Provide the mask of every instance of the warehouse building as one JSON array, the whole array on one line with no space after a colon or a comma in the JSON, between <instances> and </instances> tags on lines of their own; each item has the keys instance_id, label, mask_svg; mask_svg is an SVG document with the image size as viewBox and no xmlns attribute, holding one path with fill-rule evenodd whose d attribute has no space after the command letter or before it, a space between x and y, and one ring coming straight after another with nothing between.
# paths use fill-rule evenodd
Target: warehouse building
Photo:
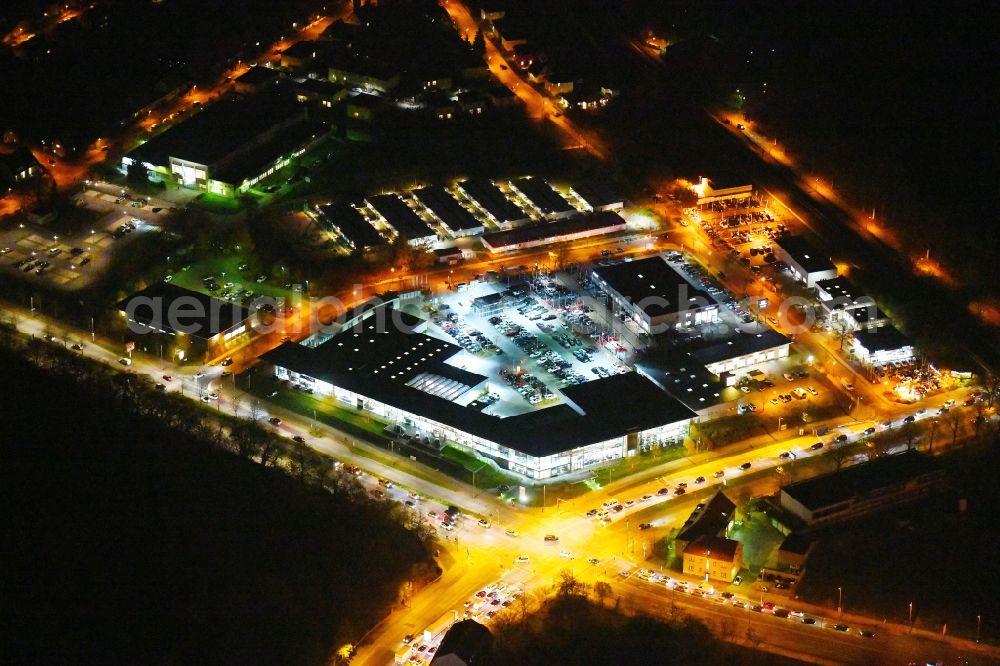
<instances>
[{"instance_id":1,"label":"warehouse building","mask_svg":"<svg viewBox=\"0 0 1000 666\"><path fill-rule=\"evenodd\" d=\"M316 395L338 401L345 408L369 413L392 424L403 424L444 441L466 447L494 461L499 467L534 480L554 479L571 472L636 454L645 445L683 442L694 413L637 373L620 374L563 389L565 403L509 417L498 417L467 406L489 387L488 377L459 368L464 350L455 344L420 332L426 322L394 308L390 302L363 309L357 321L315 347L286 343L260 357L276 376L310 386ZM621 396L627 396L633 409L621 410Z\"/></svg>"},{"instance_id":2,"label":"warehouse building","mask_svg":"<svg viewBox=\"0 0 1000 666\"><path fill-rule=\"evenodd\" d=\"M581 215L549 223L545 222L521 226L508 230L484 234L480 239L487 250L494 254L563 242L612 233L624 230L628 224L621 216L613 212L603 212L586 215Z\"/></svg>"},{"instance_id":3,"label":"warehouse building","mask_svg":"<svg viewBox=\"0 0 1000 666\"><path fill-rule=\"evenodd\" d=\"M836 474L818 477L792 484L781 489L780 500L781 507L798 517L807 527L820 526L849 520L928 497L945 489L948 485L944 470L931 458L912 450L904 453L880 458L844 469Z\"/></svg>"},{"instance_id":4,"label":"warehouse building","mask_svg":"<svg viewBox=\"0 0 1000 666\"><path fill-rule=\"evenodd\" d=\"M648 334L658 334L669 330L716 322L719 315L719 307L706 293L694 287L659 255L636 261L595 268L592 273L593 280L610 298L615 309L622 312Z\"/></svg>"},{"instance_id":5,"label":"warehouse building","mask_svg":"<svg viewBox=\"0 0 1000 666\"><path fill-rule=\"evenodd\" d=\"M773 330L769 329L765 332L754 334L743 333L730 340L691 352L691 357L704 366L708 371L721 378L727 386L736 383L737 378L747 370L761 364L789 356L791 340Z\"/></svg>"},{"instance_id":6,"label":"warehouse building","mask_svg":"<svg viewBox=\"0 0 1000 666\"><path fill-rule=\"evenodd\" d=\"M380 218L381 222L391 228L395 234L406 240L410 245L419 246L431 244L437 239L437 233L411 208L397 194L384 194L367 197L365 201L368 207Z\"/></svg>"},{"instance_id":7,"label":"warehouse building","mask_svg":"<svg viewBox=\"0 0 1000 666\"><path fill-rule=\"evenodd\" d=\"M143 164L154 180L172 180L182 186L200 189L228 198L247 190L286 165L320 139L325 131L322 127L308 122L306 107L298 103L294 96L277 86L266 91L250 95L230 95L210 105L189 119L169 129L133 150L122 158L121 169L124 174L135 163Z\"/></svg>"},{"instance_id":8,"label":"warehouse building","mask_svg":"<svg viewBox=\"0 0 1000 666\"><path fill-rule=\"evenodd\" d=\"M458 184L458 189L472 202L497 226L501 229L507 229L530 222L530 217L518 206L514 203L490 180L477 178L464 181Z\"/></svg>"},{"instance_id":9,"label":"warehouse building","mask_svg":"<svg viewBox=\"0 0 1000 666\"><path fill-rule=\"evenodd\" d=\"M473 236L482 234L485 230L483 223L462 206L443 186L435 185L415 190L412 193L421 204L430 211L448 232L454 237Z\"/></svg>"},{"instance_id":10,"label":"warehouse building","mask_svg":"<svg viewBox=\"0 0 1000 666\"><path fill-rule=\"evenodd\" d=\"M779 239L775 244L774 253L776 257L787 265L795 279L805 283L807 287L815 287L818 281L834 279L837 275L837 270L829 257L816 248L804 236L790 236Z\"/></svg>"},{"instance_id":11,"label":"warehouse building","mask_svg":"<svg viewBox=\"0 0 1000 666\"><path fill-rule=\"evenodd\" d=\"M579 212L568 201L543 179L530 177L525 177L510 182L511 190L519 196L539 215L547 219L553 220L573 216Z\"/></svg>"},{"instance_id":12,"label":"warehouse building","mask_svg":"<svg viewBox=\"0 0 1000 666\"><path fill-rule=\"evenodd\" d=\"M317 206L315 210L322 226L340 235L354 251L365 252L385 245L386 241L353 205L346 203L334 203Z\"/></svg>"},{"instance_id":13,"label":"warehouse building","mask_svg":"<svg viewBox=\"0 0 1000 666\"><path fill-rule=\"evenodd\" d=\"M240 305L219 299L165 282L158 282L120 302L117 307L127 323L127 335L131 336L137 347L154 354L159 346L160 354L177 361L197 361L204 362L224 354L247 341L254 333L251 310Z\"/></svg>"}]
</instances>

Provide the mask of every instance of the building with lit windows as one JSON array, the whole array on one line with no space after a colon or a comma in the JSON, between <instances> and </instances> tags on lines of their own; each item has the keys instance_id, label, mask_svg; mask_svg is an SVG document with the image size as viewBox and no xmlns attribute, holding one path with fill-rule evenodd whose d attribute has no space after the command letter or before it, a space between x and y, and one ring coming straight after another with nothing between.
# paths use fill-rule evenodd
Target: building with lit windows
<instances>
[{"instance_id":1,"label":"building with lit windows","mask_svg":"<svg viewBox=\"0 0 1000 666\"><path fill-rule=\"evenodd\" d=\"M368 413L393 424L411 428L450 444L467 448L495 462L498 467L534 480L547 480L637 454L643 449L682 443L696 414L644 377L634 373L620 374L561 389L561 404L507 417L493 416L468 405L489 390L489 377L461 368L464 350L455 344L423 333L426 321L397 309L392 300L362 308L349 325L315 345L286 343L263 355L260 360L278 377L311 387L316 395L336 401L343 407ZM631 408L622 409L623 398Z\"/></svg>"},{"instance_id":2,"label":"building with lit windows","mask_svg":"<svg viewBox=\"0 0 1000 666\"><path fill-rule=\"evenodd\" d=\"M713 580L727 583L731 583L743 567L742 546L740 542L723 537L707 536L702 536L688 545L683 552L683 572L688 575L703 578L707 581Z\"/></svg>"},{"instance_id":3,"label":"building with lit windows","mask_svg":"<svg viewBox=\"0 0 1000 666\"><path fill-rule=\"evenodd\" d=\"M230 95L209 105L184 122L172 127L136 148L122 158L121 169L125 174L136 162L146 168L151 180L170 180L182 186L200 189L220 196L231 197L248 190L290 163L292 159L301 155L325 135L326 127L309 121L307 107L297 101L295 95L278 85L264 92L248 95Z\"/></svg>"},{"instance_id":4,"label":"building with lit windows","mask_svg":"<svg viewBox=\"0 0 1000 666\"><path fill-rule=\"evenodd\" d=\"M809 240L802 236L788 236L777 240L774 246L774 255L788 266L792 276L809 287L815 287L818 282L835 278L837 274L837 269L828 256L814 246Z\"/></svg>"},{"instance_id":5,"label":"building with lit windows","mask_svg":"<svg viewBox=\"0 0 1000 666\"><path fill-rule=\"evenodd\" d=\"M151 354L160 353L163 357L179 361L205 362L223 355L247 342L255 333L253 324L255 315L248 308L165 282L158 282L120 302L117 307L127 325L125 334L137 347Z\"/></svg>"},{"instance_id":6,"label":"building with lit windows","mask_svg":"<svg viewBox=\"0 0 1000 666\"><path fill-rule=\"evenodd\" d=\"M699 207L708 206L721 201L740 201L752 198L753 194L753 185L749 184L735 186L713 187L714 183L707 178L702 177L699 182L693 188L698 197L697 204Z\"/></svg>"},{"instance_id":7,"label":"building with lit windows","mask_svg":"<svg viewBox=\"0 0 1000 666\"><path fill-rule=\"evenodd\" d=\"M716 322L719 315L719 306L705 292L693 286L660 256L654 256L645 259L595 268L592 273L593 280L608 296L614 311L622 313L634 321L644 332L652 334L664 333L669 330Z\"/></svg>"},{"instance_id":8,"label":"building with lit windows","mask_svg":"<svg viewBox=\"0 0 1000 666\"><path fill-rule=\"evenodd\" d=\"M727 386L735 384L739 376L747 370L764 363L789 356L791 340L776 331L770 329L764 332L755 334L743 333L729 340L691 352L691 357L703 365L708 371L724 380Z\"/></svg>"},{"instance_id":9,"label":"building with lit windows","mask_svg":"<svg viewBox=\"0 0 1000 666\"><path fill-rule=\"evenodd\" d=\"M933 458L912 450L904 453L879 458L841 470L836 474L813 478L783 487L780 494L780 506L810 527L842 522L928 497L947 488L948 482L944 470Z\"/></svg>"},{"instance_id":10,"label":"building with lit windows","mask_svg":"<svg viewBox=\"0 0 1000 666\"><path fill-rule=\"evenodd\" d=\"M877 327L862 327L852 333L851 350L863 364L871 366L879 366L890 363L913 360L914 356L914 349L909 339L891 324L887 324Z\"/></svg>"},{"instance_id":11,"label":"building with lit windows","mask_svg":"<svg viewBox=\"0 0 1000 666\"><path fill-rule=\"evenodd\" d=\"M43 169L30 150L23 146L15 147L10 147L0 144L0 189L5 190L25 182L42 173Z\"/></svg>"}]
</instances>

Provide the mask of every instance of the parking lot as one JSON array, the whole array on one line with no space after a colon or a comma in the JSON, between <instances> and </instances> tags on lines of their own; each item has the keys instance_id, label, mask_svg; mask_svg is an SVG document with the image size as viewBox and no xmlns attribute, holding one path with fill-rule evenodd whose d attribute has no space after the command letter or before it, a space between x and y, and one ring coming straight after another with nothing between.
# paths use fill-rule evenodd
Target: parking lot
<instances>
[{"instance_id":1,"label":"parking lot","mask_svg":"<svg viewBox=\"0 0 1000 666\"><path fill-rule=\"evenodd\" d=\"M785 222L775 216L774 212L764 207L760 199L752 198L742 200L730 199L710 204L687 211L688 216L702 227L714 246L728 253L758 278L774 287L777 276L788 271L788 267L773 255L773 244L775 240L789 233Z\"/></svg>"},{"instance_id":2,"label":"parking lot","mask_svg":"<svg viewBox=\"0 0 1000 666\"><path fill-rule=\"evenodd\" d=\"M510 286L496 281L478 282L459 292L441 297L428 307L431 311L431 322L427 332L462 346L470 353L462 357L462 368L488 376L490 383L490 393L471 404L489 414L509 416L560 403L562 399L558 389L629 370L616 356L617 344L600 335L602 328L591 317L591 308L583 303L578 293L542 274ZM478 297L496 298L496 303L485 311Z\"/></svg>"},{"instance_id":3,"label":"parking lot","mask_svg":"<svg viewBox=\"0 0 1000 666\"><path fill-rule=\"evenodd\" d=\"M150 232L155 226L116 210L103 215L91 228L69 236L50 234L40 227L20 225L0 234L0 268L9 272L19 272L24 279L68 289L78 289L87 286L102 273L110 260L111 250L128 244L129 240L140 233Z\"/></svg>"}]
</instances>

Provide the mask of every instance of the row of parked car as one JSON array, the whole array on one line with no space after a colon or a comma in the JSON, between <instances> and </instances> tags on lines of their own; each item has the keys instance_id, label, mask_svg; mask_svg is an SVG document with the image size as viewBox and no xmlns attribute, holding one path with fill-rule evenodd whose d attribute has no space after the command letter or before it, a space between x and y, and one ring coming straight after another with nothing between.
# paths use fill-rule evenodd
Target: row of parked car
<instances>
[{"instance_id":1,"label":"row of parked car","mask_svg":"<svg viewBox=\"0 0 1000 666\"><path fill-rule=\"evenodd\" d=\"M531 404L534 405L546 400L554 399L555 395L551 391L540 379L529 373L519 373L503 368L500 371L500 376L517 392Z\"/></svg>"},{"instance_id":2,"label":"row of parked car","mask_svg":"<svg viewBox=\"0 0 1000 666\"><path fill-rule=\"evenodd\" d=\"M487 336L478 330L468 326L459 319L458 315L453 313L438 321L441 328L469 353L477 353L484 352L498 354L502 352Z\"/></svg>"}]
</instances>

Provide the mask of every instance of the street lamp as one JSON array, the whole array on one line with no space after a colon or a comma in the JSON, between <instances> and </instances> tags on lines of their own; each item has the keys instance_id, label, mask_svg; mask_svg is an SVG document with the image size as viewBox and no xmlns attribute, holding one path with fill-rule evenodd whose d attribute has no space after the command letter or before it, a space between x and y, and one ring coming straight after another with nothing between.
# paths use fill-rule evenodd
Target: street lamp
<instances>
[{"instance_id":1,"label":"street lamp","mask_svg":"<svg viewBox=\"0 0 1000 666\"><path fill-rule=\"evenodd\" d=\"M838 616L842 616L842 587L838 587L838 606L837 608L838 612Z\"/></svg>"}]
</instances>

